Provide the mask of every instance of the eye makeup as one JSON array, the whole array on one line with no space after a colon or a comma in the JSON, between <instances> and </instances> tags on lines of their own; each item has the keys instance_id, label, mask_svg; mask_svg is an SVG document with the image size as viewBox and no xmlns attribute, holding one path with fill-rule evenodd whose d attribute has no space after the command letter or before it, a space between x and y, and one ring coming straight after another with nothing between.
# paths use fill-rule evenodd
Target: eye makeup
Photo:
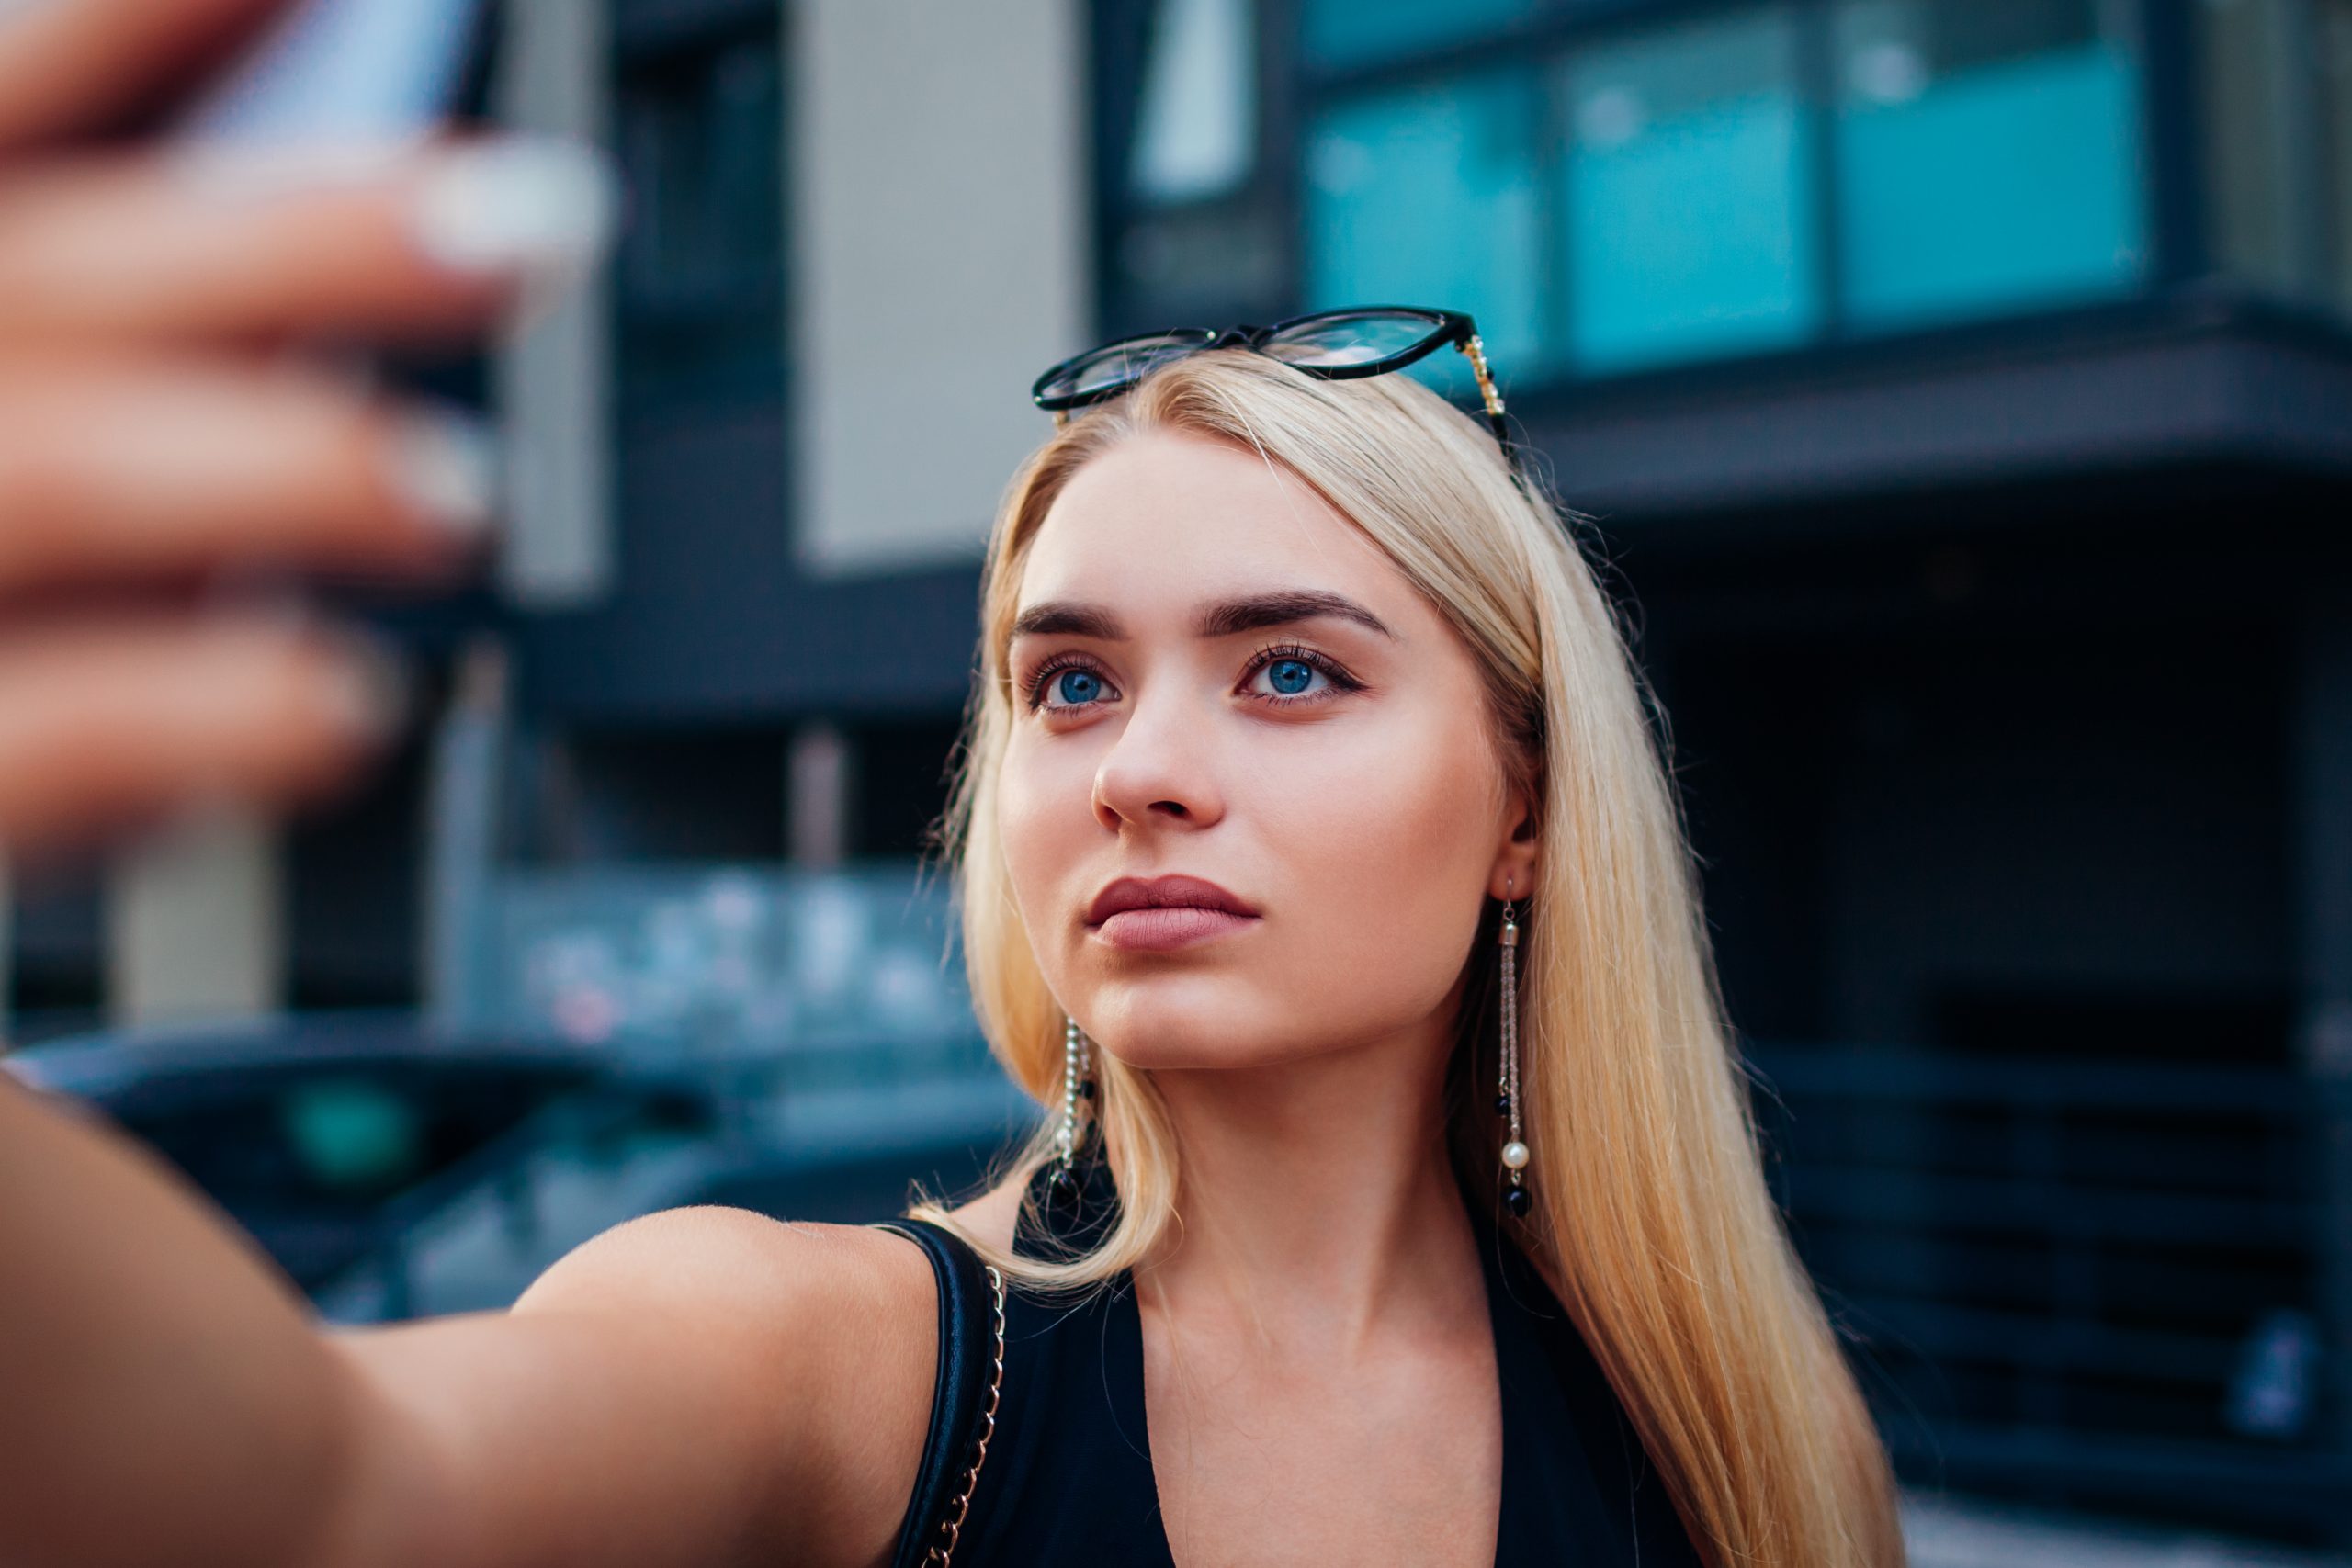
<instances>
[{"instance_id":1,"label":"eye makeup","mask_svg":"<svg viewBox=\"0 0 2352 1568\"><path fill-rule=\"evenodd\" d=\"M1328 683L1322 690L1292 694L1250 692L1244 694L1265 705L1280 708L1317 703L1364 689L1364 684L1329 656L1303 644L1285 642L1260 649L1246 661L1238 683L1246 686L1268 668L1285 661L1299 663L1322 675ZM1032 711L1074 711L1097 705L1095 701L1051 704L1045 700L1055 679L1071 671L1081 671L1092 675L1112 696L1118 693L1098 659L1076 649L1050 655L1020 682L1025 706Z\"/></svg>"},{"instance_id":2,"label":"eye makeup","mask_svg":"<svg viewBox=\"0 0 2352 1568\"><path fill-rule=\"evenodd\" d=\"M1295 661L1323 675L1329 683L1324 690L1294 694L1251 692L1250 695L1272 705L1285 707L1318 702L1363 689L1363 684L1328 656L1297 643L1283 643L1261 649L1250 660L1244 678L1245 682L1254 681L1261 673L1278 664Z\"/></svg>"}]
</instances>

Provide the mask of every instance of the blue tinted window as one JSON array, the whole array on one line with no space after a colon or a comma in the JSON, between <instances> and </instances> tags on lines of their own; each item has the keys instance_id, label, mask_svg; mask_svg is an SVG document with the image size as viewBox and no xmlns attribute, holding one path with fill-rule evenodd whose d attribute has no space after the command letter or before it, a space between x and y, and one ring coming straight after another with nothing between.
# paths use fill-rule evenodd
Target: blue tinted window
<instances>
[{"instance_id":1,"label":"blue tinted window","mask_svg":"<svg viewBox=\"0 0 2352 1568\"><path fill-rule=\"evenodd\" d=\"M1240 186L1250 175L1257 138L1255 6L1249 0L1164 0L1158 9L1141 92L1129 186L1145 201L1175 202L1217 197Z\"/></svg>"},{"instance_id":2,"label":"blue tinted window","mask_svg":"<svg viewBox=\"0 0 2352 1568\"><path fill-rule=\"evenodd\" d=\"M1302 0L1303 53L1310 62L1322 65L1351 64L1487 32L1521 17L1534 9L1535 0Z\"/></svg>"},{"instance_id":3,"label":"blue tinted window","mask_svg":"<svg viewBox=\"0 0 2352 1568\"><path fill-rule=\"evenodd\" d=\"M1540 111L1532 77L1516 73L1467 78L1434 87L1351 101L1316 118L1307 145L1306 277L1309 309L1357 304L1427 305L1471 311L1501 375L1532 363L1540 344L1539 286L1540 190L1535 164ZM1433 356L1428 363L1442 375L1453 355Z\"/></svg>"},{"instance_id":4,"label":"blue tinted window","mask_svg":"<svg viewBox=\"0 0 2352 1568\"><path fill-rule=\"evenodd\" d=\"M1566 132L1561 221L1569 304L1569 348L1578 367L1604 370L1787 344L1810 336L1822 321L1812 127L1798 84L1794 31L1789 16L1775 9L1724 24L1649 36L1589 51L1568 64L1563 76Z\"/></svg>"},{"instance_id":5,"label":"blue tinted window","mask_svg":"<svg viewBox=\"0 0 2352 1568\"><path fill-rule=\"evenodd\" d=\"M1838 167L1842 187L1840 246L1850 316L1860 324L1892 323L1994 311L2014 305L2112 293L2132 287L2142 274L2147 241L2139 139L2139 70L2134 50L2100 18L2121 7L2097 7L2088 0L1849 0L1837 13Z\"/></svg>"}]
</instances>

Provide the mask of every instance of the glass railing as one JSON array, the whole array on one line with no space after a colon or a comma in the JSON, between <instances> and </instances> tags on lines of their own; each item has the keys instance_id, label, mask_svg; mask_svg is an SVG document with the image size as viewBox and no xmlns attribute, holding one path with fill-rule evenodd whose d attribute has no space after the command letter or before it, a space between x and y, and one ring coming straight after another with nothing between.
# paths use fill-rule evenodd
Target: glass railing
<instances>
[{"instance_id":1,"label":"glass railing","mask_svg":"<svg viewBox=\"0 0 2352 1568\"><path fill-rule=\"evenodd\" d=\"M990 1071L952 940L954 918L947 883L910 864L884 863L821 874L765 865L659 864L502 870L488 881L467 919L466 961L443 1008L450 1027L699 1060L749 1062L789 1054L804 1066L831 1057L842 1077Z\"/></svg>"},{"instance_id":2,"label":"glass railing","mask_svg":"<svg viewBox=\"0 0 2352 1568\"><path fill-rule=\"evenodd\" d=\"M1839 1322L1898 1461L1913 1480L2318 1539L2352 1495L2352 1458L2339 1400L2345 1358L2341 1210L2331 1208L2326 1151L2352 1134L2352 1089L2279 1067L2197 1066L2141 1060L1993 1057L1905 1047L1770 1043L1750 1048L1769 1167L1801 1252Z\"/></svg>"}]
</instances>

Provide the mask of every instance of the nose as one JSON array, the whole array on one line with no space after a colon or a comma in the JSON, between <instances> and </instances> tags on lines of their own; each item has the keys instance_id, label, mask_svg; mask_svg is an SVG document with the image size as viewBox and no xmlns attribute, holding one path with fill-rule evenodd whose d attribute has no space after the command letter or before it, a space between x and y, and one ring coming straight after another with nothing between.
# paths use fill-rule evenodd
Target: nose
<instances>
[{"instance_id":1,"label":"nose","mask_svg":"<svg viewBox=\"0 0 2352 1568\"><path fill-rule=\"evenodd\" d=\"M1111 830L1147 830L1158 825L1204 828L1221 818L1225 807L1217 784L1212 741L1213 716L1183 694L1162 686L1159 692L1135 700L1096 771L1091 801L1098 819Z\"/></svg>"}]
</instances>

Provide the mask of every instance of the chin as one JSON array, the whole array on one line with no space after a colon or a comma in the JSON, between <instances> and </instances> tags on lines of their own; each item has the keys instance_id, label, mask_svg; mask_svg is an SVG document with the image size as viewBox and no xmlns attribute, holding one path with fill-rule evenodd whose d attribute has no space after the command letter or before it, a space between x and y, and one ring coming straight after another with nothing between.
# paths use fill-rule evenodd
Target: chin
<instances>
[{"instance_id":1,"label":"chin","mask_svg":"<svg viewBox=\"0 0 2352 1568\"><path fill-rule=\"evenodd\" d=\"M1310 998L1272 994L1228 975L1162 972L1104 976L1092 989L1086 1005L1090 1032L1104 1050L1137 1069L1230 1068L1266 1065L1312 1054L1324 1040L1301 1038L1300 1022L1324 1015Z\"/></svg>"}]
</instances>

